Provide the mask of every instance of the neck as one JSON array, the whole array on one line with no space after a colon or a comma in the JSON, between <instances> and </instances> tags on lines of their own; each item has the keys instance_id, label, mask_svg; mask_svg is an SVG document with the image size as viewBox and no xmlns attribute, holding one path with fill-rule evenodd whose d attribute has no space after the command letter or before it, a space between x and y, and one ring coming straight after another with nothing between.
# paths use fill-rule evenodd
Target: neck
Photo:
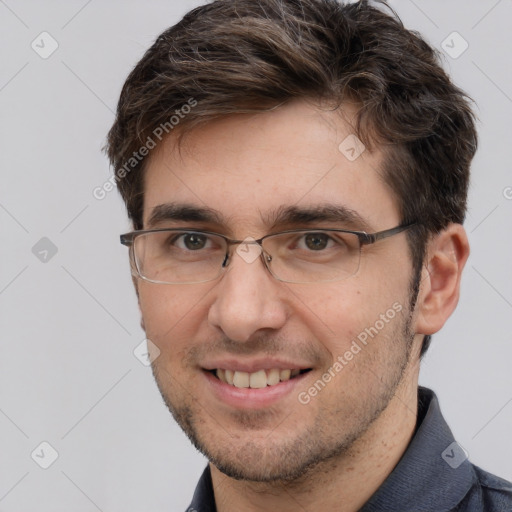
<instances>
[{"instance_id":1,"label":"neck","mask_svg":"<svg viewBox=\"0 0 512 512\"><path fill-rule=\"evenodd\" d=\"M232 512L242 510L246 512L260 512L270 510L278 510L282 512L295 512L298 508L306 510L336 510L340 512L354 512L360 509L383 483L402 457L414 433L417 419L417 387L418 375L415 371L413 375L406 375L388 406L361 437L355 441L349 450L317 465L297 481L264 483L235 480L223 474L212 463L210 466L217 510L219 512Z\"/></svg>"}]
</instances>

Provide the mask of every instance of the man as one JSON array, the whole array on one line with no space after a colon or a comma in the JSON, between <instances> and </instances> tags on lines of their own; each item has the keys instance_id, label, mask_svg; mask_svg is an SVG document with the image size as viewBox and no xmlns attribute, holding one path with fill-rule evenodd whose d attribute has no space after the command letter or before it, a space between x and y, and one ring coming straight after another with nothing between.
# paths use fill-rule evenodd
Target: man
<instances>
[{"instance_id":1,"label":"man","mask_svg":"<svg viewBox=\"0 0 512 512\"><path fill-rule=\"evenodd\" d=\"M188 13L180 23L163 33L130 74L122 91L115 123L108 136L108 154L135 230L120 238L130 249L131 264L155 378L167 407L194 444L209 460L188 511L441 511L512 510L512 485L471 464L445 424L434 392L418 386L419 362L435 332L439 331L458 303L461 274L470 251L463 226L470 167L477 143L472 111L463 92L453 85L438 63L436 54L419 36L405 29L387 7L366 2L343 4L330 0L219 0Z\"/></svg>"}]
</instances>

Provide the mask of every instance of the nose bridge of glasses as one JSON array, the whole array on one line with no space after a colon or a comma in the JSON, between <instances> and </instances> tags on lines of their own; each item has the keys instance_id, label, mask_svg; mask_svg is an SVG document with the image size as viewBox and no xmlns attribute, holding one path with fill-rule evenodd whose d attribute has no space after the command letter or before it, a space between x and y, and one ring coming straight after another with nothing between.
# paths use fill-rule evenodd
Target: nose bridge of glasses
<instances>
[{"instance_id":1,"label":"nose bridge of glasses","mask_svg":"<svg viewBox=\"0 0 512 512\"><path fill-rule=\"evenodd\" d=\"M254 262L260 256L265 266L267 262L272 260L271 256L263 249L262 243L264 238L256 239L252 237L247 237L242 240L237 240L225 238L226 244L226 253L221 267L225 267L229 262L232 252L230 249L233 246L238 246L235 251L239 257L249 264Z\"/></svg>"},{"instance_id":2,"label":"nose bridge of glasses","mask_svg":"<svg viewBox=\"0 0 512 512\"><path fill-rule=\"evenodd\" d=\"M239 239L230 239L225 237L225 240L228 247L230 247L236 245L249 244L262 246L262 244L263 238L257 239L254 238L249 236L249 237L244 238L243 240Z\"/></svg>"}]
</instances>

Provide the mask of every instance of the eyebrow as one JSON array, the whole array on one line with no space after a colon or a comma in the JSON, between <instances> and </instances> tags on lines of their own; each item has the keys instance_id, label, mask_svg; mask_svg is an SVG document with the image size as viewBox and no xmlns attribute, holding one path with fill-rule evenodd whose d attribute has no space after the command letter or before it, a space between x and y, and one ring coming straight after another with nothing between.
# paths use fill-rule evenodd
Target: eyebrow
<instances>
[{"instance_id":1,"label":"eyebrow","mask_svg":"<svg viewBox=\"0 0 512 512\"><path fill-rule=\"evenodd\" d=\"M330 222L339 224L341 228L350 228L370 232L372 231L370 224L356 211L345 206L336 204L329 204L307 207L290 206L278 208L275 212L266 217L268 225L272 224L271 229L288 225L307 225L320 222Z\"/></svg>"},{"instance_id":2,"label":"eyebrow","mask_svg":"<svg viewBox=\"0 0 512 512\"><path fill-rule=\"evenodd\" d=\"M222 216L212 209L205 207L199 207L191 204L175 203L164 203L153 208L151 215L148 221L148 226L152 227L166 221L203 222L222 224Z\"/></svg>"},{"instance_id":3,"label":"eyebrow","mask_svg":"<svg viewBox=\"0 0 512 512\"><path fill-rule=\"evenodd\" d=\"M328 203L316 206L303 207L295 206L282 206L264 215L260 211L260 216L264 224L270 227L271 231L281 228L302 225L309 225L320 222L326 222L337 223L342 228L364 231L370 233L374 231L369 223L356 211L342 205ZM168 221L195 222L201 222L220 225L226 224L222 214L211 208L184 203L166 203L154 207L148 222L148 229Z\"/></svg>"}]
</instances>

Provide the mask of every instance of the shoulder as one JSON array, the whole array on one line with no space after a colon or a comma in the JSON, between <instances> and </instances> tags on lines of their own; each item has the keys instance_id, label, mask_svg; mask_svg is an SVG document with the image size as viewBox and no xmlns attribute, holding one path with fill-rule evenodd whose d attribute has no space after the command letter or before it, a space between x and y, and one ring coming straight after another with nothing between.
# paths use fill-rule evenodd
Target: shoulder
<instances>
[{"instance_id":1,"label":"shoulder","mask_svg":"<svg viewBox=\"0 0 512 512\"><path fill-rule=\"evenodd\" d=\"M475 471L484 494L498 504L508 505L508 509L502 509L512 511L512 483L506 480L485 471L477 466L474 466Z\"/></svg>"},{"instance_id":2,"label":"shoulder","mask_svg":"<svg viewBox=\"0 0 512 512\"><path fill-rule=\"evenodd\" d=\"M458 512L471 512L475 511L496 512L512 512L512 483L488 472L473 464L473 468L476 476L476 481L464 499L456 510Z\"/></svg>"}]
</instances>

